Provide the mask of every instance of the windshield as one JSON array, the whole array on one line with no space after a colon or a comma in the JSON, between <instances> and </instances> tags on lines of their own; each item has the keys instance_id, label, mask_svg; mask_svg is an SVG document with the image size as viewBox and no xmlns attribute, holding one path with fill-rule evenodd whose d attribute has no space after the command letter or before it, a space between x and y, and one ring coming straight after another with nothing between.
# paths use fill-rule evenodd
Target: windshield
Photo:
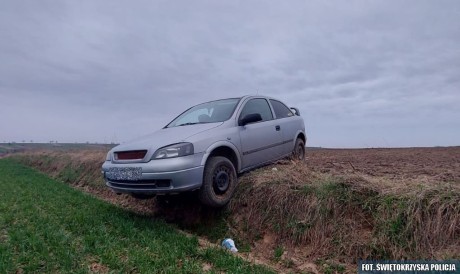
<instances>
[{"instance_id":1,"label":"windshield","mask_svg":"<svg viewBox=\"0 0 460 274\"><path fill-rule=\"evenodd\" d=\"M208 123L221 122L228 120L231 116L235 109L239 101L239 98L233 98L227 99L213 101L197 105L187 110L177 117L165 127L172 127L188 125L204 123Z\"/></svg>"}]
</instances>

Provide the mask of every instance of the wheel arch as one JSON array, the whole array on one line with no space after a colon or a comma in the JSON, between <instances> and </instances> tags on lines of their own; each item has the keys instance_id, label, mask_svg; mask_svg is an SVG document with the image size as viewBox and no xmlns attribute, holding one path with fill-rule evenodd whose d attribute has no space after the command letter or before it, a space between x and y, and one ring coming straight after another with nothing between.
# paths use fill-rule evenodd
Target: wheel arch
<instances>
[{"instance_id":1,"label":"wheel arch","mask_svg":"<svg viewBox=\"0 0 460 274\"><path fill-rule=\"evenodd\" d=\"M299 138L303 140L303 141L306 146L307 139L305 133L301 131L297 132L295 140Z\"/></svg>"},{"instance_id":2,"label":"wheel arch","mask_svg":"<svg viewBox=\"0 0 460 274\"><path fill-rule=\"evenodd\" d=\"M227 158L231 161L234 166L238 174L241 168L241 160L240 155L236 146L231 143L222 141L221 142L217 142L212 145L207 149L202 161L201 165L205 165L209 158L215 156L222 156Z\"/></svg>"}]
</instances>

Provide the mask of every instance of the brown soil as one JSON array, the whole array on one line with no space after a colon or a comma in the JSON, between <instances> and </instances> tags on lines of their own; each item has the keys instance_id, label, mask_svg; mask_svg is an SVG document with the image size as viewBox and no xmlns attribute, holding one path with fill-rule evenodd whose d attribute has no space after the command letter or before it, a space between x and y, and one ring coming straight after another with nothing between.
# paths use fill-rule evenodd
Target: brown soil
<instances>
[{"instance_id":1,"label":"brown soil","mask_svg":"<svg viewBox=\"0 0 460 274\"><path fill-rule=\"evenodd\" d=\"M460 147L440 147L438 148L416 148L364 149L320 149L307 151L307 165L314 171L341 175L353 173L360 173L375 177L383 177L391 179L409 179L425 177L438 182L455 181L460 182Z\"/></svg>"}]
</instances>

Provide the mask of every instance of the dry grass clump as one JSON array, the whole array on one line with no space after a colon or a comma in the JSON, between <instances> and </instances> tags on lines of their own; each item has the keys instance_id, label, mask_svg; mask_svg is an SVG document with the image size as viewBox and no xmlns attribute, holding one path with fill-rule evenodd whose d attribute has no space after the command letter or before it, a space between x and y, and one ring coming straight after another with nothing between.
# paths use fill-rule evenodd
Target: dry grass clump
<instances>
[{"instance_id":1,"label":"dry grass clump","mask_svg":"<svg viewBox=\"0 0 460 274\"><path fill-rule=\"evenodd\" d=\"M306 164L294 162L283 163L254 171L241 178L237 194L231 205L234 225L244 232L243 236L252 241L263 238L268 233L276 235L278 243L285 243L293 245L306 245L312 256L322 256L339 255L345 258L446 258L458 257L460 253L460 185L454 182L438 184L422 180L392 181L370 177L364 175L336 176L312 172Z\"/></svg>"},{"instance_id":2,"label":"dry grass clump","mask_svg":"<svg viewBox=\"0 0 460 274\"><path fill-rule=\"evenodd\" d=\"M17 160L25 164L33 167L45 173L49 174L52 178L57 178L67 183L75 185L87 185L98 188L105 186L101 174L101 167L107 152L106 150L96 150L57 151L48 150L27 152L14 156Z\"/></svg>"}]
</instances>

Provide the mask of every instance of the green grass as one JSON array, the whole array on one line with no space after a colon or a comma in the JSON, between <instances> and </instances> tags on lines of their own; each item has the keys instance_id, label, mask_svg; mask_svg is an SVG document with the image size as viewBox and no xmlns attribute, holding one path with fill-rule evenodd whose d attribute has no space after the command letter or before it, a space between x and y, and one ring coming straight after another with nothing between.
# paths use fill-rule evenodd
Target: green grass
<instances>
[{"instance_id":1,"label":"green grass","mask_svg":"<svg viewBox=\"0 0 460 274\"><path fill-rule=\"evenodd\" d=\"M67 183L75 183L81 173L81 172L78 168L74 168L70 165L68 165L58 174L58 178L64 182Z\"/></svg>"},{"instance_id":2,"label":"green grass","mask_svg":"<svg viewBox=\"0 0 460 274\"><path fill-rule=\"evenodd\" d=\"M282 246L279 246L275 248L274 252L274 256L275 260L280 260L284 252L284 250Z\"/></svg>"},{"instance_id":3,"label":"green grass","mask_svg":"<svg viewBox=\"0 0 460 274\"><path fill-rule=\"evenodd\" d=\"M95 264L104 272L165 273L200 273L204 263L211 265L210 272L247 273L268 273L268 269L250 264L220 249L210 248L200 249L197 237L188 237L180 233L173 227L161 221L127 211L82 193L9 159L0 159L0 273L28 272L89 273Z\"/></svg>"},{"instance_id":4,"label":"green grass","mask_svg":"<svg viewBox=\"0 0 460 274\"><path fill-rule=\"evenodd\" d=\"M327 274L344 273L346 269L344 266L333 262L320 260L318 260L317 259L316 264L321 266L323 274Z\"/></svg>"},{"instance_id":5,"label":"green grass","mask_svg":"<svg viewBox=\"0 0 460 274\"><path fill-rule=\"evenodd\" d=\"M228 214L217 214L217 216L211 216L210 220L206 220L206 222L200 222L196 224L190 226L184 225L183 228L195 234L200 236L204 236L210 241L214 243L220 243L224 239L230 237L234 237L229 230L227 223L225 218L228 218Z\"/></svg>"}]
</instances>

